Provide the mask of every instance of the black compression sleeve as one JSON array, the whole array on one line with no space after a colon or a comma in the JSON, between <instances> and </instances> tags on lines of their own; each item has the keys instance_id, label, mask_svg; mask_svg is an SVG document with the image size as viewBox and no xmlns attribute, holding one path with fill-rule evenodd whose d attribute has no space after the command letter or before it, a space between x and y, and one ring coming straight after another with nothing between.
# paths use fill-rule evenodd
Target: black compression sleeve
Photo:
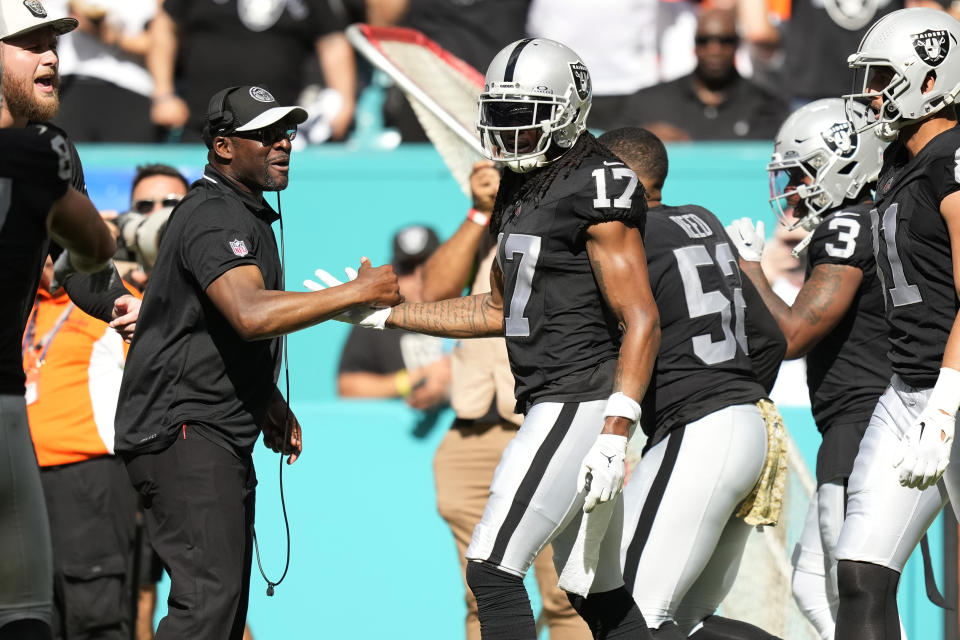
<instances>
[{"instance_id":1,"label":"black compression sleeve","mask_svg":"<svg viewBox=\"0 0 960 640\"><path fill-rule=\"evenodd\" d=\"M89 274L76 274L67 279L64 287L72 301L84 312L105 322L111 322L114 302L118 297L129 293L123 285L115 266L111 263L115 278L111 279L109 286L105 291L95 284L95 279Z\"/></svg>"}]
</instances>

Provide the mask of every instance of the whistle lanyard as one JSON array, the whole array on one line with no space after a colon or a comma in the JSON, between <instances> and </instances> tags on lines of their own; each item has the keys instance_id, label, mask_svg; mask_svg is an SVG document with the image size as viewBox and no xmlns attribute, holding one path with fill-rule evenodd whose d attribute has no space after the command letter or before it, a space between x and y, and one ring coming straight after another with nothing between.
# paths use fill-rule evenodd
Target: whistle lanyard
<instances>
[{"instance_id":1,"label":"whistle lanyard","mask_svg":"<svg viewBox=\"0 0 960 640\"><path fill-rule=\"evenodd\" d=\"M70 302L60 315L55 324L38 342L34 342L39 305L35 303L24 337L22 344L22 353L25 360L29 352L41 351L34 361L34 368L39 369L44 363L46 355L56 335L66 322L75 307L74 303Z\"/></svg>"}]
</instances>

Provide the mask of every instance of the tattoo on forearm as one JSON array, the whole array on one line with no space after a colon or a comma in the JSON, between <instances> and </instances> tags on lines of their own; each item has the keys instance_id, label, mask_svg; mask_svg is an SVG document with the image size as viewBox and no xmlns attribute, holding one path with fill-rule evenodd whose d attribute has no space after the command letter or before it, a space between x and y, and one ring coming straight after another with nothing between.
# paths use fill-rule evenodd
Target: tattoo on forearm
<instances>
[{"instance_id":1,"label":"tattoo on forearm","mask_svg":"<svg viewBox=\"0 0 960 640\"><path fill-rule=\"evenodd\" d=\"M804 304L801 310L801 316L809 325L817 325L822 319L829 308L835 295L842 283L841 274L828 271L823 271L806 283L804 290Z\"/></svg>"},{"instance_id":2,"label":"tattoo on forearm","mask_svg":"<svg viewBox=\"0 0 960 640\"><path fill-rule=\"evenodd\" d=\"M395 309L396 318L391 320L391 324L416 332L447 337L464 338L496 335L502 332L502 315L490 304L491 294L483 294L429 303L404 303Z\"/></svg>"}]
</instances>

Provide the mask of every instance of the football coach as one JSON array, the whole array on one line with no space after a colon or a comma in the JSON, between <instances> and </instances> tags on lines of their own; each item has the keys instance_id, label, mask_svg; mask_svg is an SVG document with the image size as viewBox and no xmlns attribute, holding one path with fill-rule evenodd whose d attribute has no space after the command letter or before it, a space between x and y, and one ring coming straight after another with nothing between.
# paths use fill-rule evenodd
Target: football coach
<instances>
[{"instance_id":1,"label":"football coach","mask_svg":"<svg viewBox=\"0 0 960 640\"><path fill-rule=\"evenodd\" d=\"M210 101L203 133L209 158L203 174L172 213L146 293L124 371L116 417L116 452L124 457L132 483L144 499L147 534L171 576L168 614L159 624L157 640L241 640L246 616L250 576L256 478L251 451L262 430L267 446L287 454L292 463L301 452L300 427L276 386L281 360L281 336L347 312L393 305L400 301L396 277L390 265L373 268L364 258L357 278L346 285L317 292L283 292L281 262L271 224L280 217L264 200L263 191L279 191L287 187L292 138L308 114L300 107L280 106L265 88L242 85L221 90Z\"/></svg>"}]
</instances>

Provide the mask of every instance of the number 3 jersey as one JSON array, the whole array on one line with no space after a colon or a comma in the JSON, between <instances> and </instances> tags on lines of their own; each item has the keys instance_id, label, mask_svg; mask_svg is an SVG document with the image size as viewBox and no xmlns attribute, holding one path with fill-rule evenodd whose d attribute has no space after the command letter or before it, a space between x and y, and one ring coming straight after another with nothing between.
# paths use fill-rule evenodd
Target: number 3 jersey
<instances>
[{"instance_id":1,"label":"number 3 jersey","mask_svg":"<svg viewBox=\"0 0 960 640\"><path fill-rule=\"evenodd\" d=\"M670 431L728 406L757 401L767 394L756 378L748 347L748 321L743 286L752 286L739 269L737 255L722 226L713 214L699 206L685 205L676 207L666 206L651 209L647 216L646 247L650 282L660 314L661 336L660 351L648 390L642 402L641 426L649 438L647 449L662 440ZM780 342L774 370L783 354L785 342L770 314L757 297L751 313L763 314Z\"/></svg>"},{"instance_id":2,"label":"number 3 jersey","mask_svg":"<svg viewBox=\"0 0 960 640\"><path fill-rule=\"evenodd\" d=\"M536 401L585 401L606 398L612 391L621 338L618 321L605 302L587 254L587 228L598 223L618 221L643 231L646 209L643 189L634 173L620 162L593 152L582 159L579 166L571 170L560 169L542 198L531 192L518 199L519 187L504 202L513 202L503 208L498 234L497 261L503 273L504 330L510 363L515 380L516 412L525 413Z\"/></svg>"},{"instance_id":3,"label":"number 3 jersey","mask_svg":"<svg viewBox=\"0 0 960 640\"><path fill-rule=\"evenodd\" d=\"M957 300L954 285L950 240L946 224L940 213L940 204L945 197L960 189L960 128L955 127L937 135L912 159L908 158L905 146L895 141L886 151L874 208L871 213L874 249L884 296L889 334L889 357L893 371L908 385L919 388L933 387L938 376L948 336L957 313Z\"/></svg>"},{"instance_id":4,"label":"number 3 jersey","mask_svg":"<svg viewBox=\"0 0 960 640\"><path fill-rule=\"evenodd\" d=\"M858 424L865 428L880 396L890 381L890 366L885 353L884 341L887 335L881 287L877 275L873 249L870 211L873 204L862 204L831 212L815 229L808 248L807 279L817 265L839 265L857 268L862 272L862 280L846 316L807 354L807 378L812 411L819 431L823 433L834 424Z\"/></svg>"}]
</instances>

